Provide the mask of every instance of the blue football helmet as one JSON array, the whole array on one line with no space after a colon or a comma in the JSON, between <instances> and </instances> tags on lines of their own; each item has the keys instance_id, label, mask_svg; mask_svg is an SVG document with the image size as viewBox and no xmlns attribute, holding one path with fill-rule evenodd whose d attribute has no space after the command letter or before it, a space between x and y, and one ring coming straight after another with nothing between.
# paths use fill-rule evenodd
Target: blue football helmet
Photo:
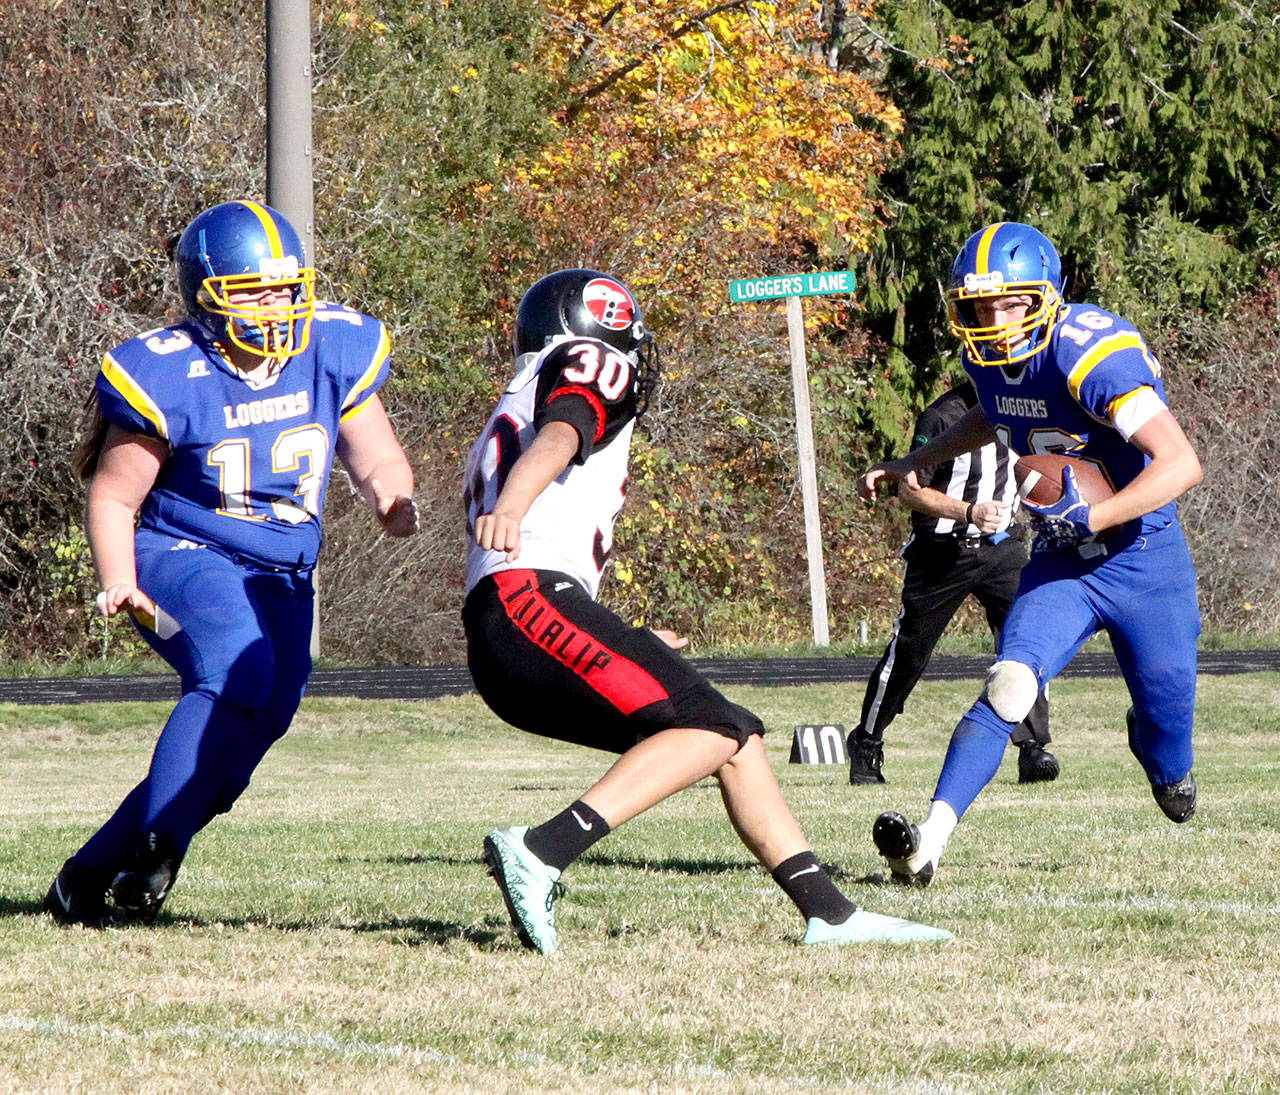
<instances>
[{"instance_id":1,"label":"blue football helmet","mask_svg":"<svg viewBox=\"0 0 1280 1095\"><path fill-rule=\"evenodd\" d=\"M972 360L978 365L1017 365L1046 348L1063 302L1063 281L1060 258L1053 244L1036 228L1017 222L999 222L977 231L966 241L953 262L947 298L951 329L963 342ZM1033 300L1024 318L1016 323L987 327L980 324L973 302L1013 295L1029 295Z\"/></svg>"},{"instance_id":2,"label":"blue football helmet","mask_svg":"<svg viewBox=\"0 0 1280 1095\"><path fill-rule=\"evenodd\" d=\"M190 318L205 328L217 343L233 345L254 354L282 359L300 354L308 344L315 303L315 270L306 266L302 243L295 229L281 213L252 201L231 201L206 209L190 222L179 239L175 255L180 290ZM244 297L266 289L287 289L288 302L256 301Z\"/></svg>"}]
</instances>

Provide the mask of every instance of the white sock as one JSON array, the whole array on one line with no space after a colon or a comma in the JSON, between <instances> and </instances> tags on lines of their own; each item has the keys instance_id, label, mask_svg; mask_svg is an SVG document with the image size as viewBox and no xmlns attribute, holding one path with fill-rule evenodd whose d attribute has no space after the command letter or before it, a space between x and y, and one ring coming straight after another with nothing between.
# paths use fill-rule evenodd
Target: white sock
<instances>
[{"instance_id":1,"label":"white sock","mask_svg":"<svg viewBox=\"0 0 1280 1095\"><path fill-rule=\"evenodd\" d=\"M939 853L946 847L950 837L958 823L958 816L949 804L941 800L933 800L926 818L918 827L920 834L922 848L936 848Z\"/></svg>"}]
</instances>

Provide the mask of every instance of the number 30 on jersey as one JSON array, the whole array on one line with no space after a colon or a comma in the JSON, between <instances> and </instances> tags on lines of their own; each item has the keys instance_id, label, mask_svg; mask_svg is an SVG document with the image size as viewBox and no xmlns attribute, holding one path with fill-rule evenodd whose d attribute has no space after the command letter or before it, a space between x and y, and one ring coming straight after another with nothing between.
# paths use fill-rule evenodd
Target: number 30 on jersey
<instances>
[{"instance_id":1,"label":"number 30 on jersey","mask_svg":"<svg viewBox=\"0 0 1280 1095\"><path fill-rule=\"evenodd\" d=\"M565 368L561 375L573 384L594 385L607 400L614 401L620 398L626 391L631 379L631 365L627 358L619 353L595 343L583 343L570 348L568 353L578 359L579 365Z\"/></svg>"}]
</instances>

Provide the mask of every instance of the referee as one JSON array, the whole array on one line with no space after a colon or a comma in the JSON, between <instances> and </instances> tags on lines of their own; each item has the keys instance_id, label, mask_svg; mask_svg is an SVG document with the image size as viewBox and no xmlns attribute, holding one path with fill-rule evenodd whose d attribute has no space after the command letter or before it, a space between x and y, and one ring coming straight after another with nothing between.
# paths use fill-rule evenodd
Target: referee
<instances>
[{"instance_id":1,"label":"referee","mask_svg":"<svg viewBox=\"0 0 1280 1095\"><path fill-rule=\"evenodd\" d=\"M884 784L882 771L884 731L901 709L927 665L935 645L966 597L972 594L983 607L994 636L999 633L1013 601L1027 556L1021 541L1008 534L1016 493L1010 450L995 442L933 468L918 491L899 490L899 497L912 511L912 536L901 552L906 564L902 601L893 636L868 681L859 724L848 738L851 784ZM1060 773L1056 758L1043 747L1050 741L1047 699L1042 691L1027 718L1014 729L1012 739L1019 747L1019 783L1050 781ZM973 383L966 381L940 396L920 414L911 448L918 448L960 419L977 402Z\"/></svg>"}]
</instances>

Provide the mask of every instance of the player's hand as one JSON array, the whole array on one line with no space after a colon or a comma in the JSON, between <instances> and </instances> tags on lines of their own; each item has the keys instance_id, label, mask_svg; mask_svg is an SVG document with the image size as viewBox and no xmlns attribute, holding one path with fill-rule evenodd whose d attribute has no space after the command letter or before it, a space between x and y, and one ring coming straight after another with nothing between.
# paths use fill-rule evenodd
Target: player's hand
<instances>
[{"instance_id":1,"label":"player's hand","mask_svg":"<svg viewBox=\"0 0 1280 1095\"><path fill-rule=\"evenodd\" d=\"M688 646L690 640L686 637L680 636L673 630L652 628L652 633L669 647L674 650L678 650Z\"/></svg>"},{"instance_id":2,"label":"player's hand","mask_svg":"<svg viewBox=\"0 0 1280 1095\"><path fill-rule=\"evenodd\" d=\"M474 530L477 545L486 550L502 551L506 552L506 562L513 562L519 556L521 547L520 534L520 521L514 518L497 512L483 515L476 519Z\"/></svg>"},{"instance_id":3,"label":"player's hand","mask_svg":"<svg viewBox=\"0 0 1280 1095\"><path fill-rule=\"evenodd\" d=\"M394 498L385 510L378 508L377 517L384 530L391 536L404 537L415 534L419 529L419 521L417 507L413 498L401 495Z\"/></svg>"},{"instance_id":4,"label":"player's hand","mask_svg":"<svg viewBox=\"0 0 1280 1095\"><path fill-rule=\"evenodd\" d=\"M383 529L391 536L404 537L416 533L419 528L418 511L414 499L410 496L388 493L376 478L369 481L369 488L373 499L375 514Z\"/></svg>"},{"instance_id":5,"label":"player's hand","mask_svg":"<svg viewBox=\"0 0 1280 1095\"><path fill-rule=\"evenodd\" d=\"M115 583L98 593L95 599L95 609L104 617L113 617L122 609L135 611L146 617L155 618L156 607L152 599L137 587L128 583Z\"/></svg>"},{"instance_id":6,"label":"player's hand","mask_svg":"<svg viewBox=\"0 0 1280 1095\"><path fill-rule=\"evenodd\" d=\"M905 457L895 460L881 462L865 472L859 481L858 488L860 496L869 501L876 501L881 486L902 483L908 490L918 490L921 486L914 467L910 460Z\"/></svg>"},{"instance_id":7,"label":"player's hand","mask_svg":"<svg viewBox=\"0 0 1280 1095\"><path fill-rule=\"evenodd\" d=\"M1091 507L1081 498L1073 470L1067 466L1062 473L1063 494L1057 502L1047 506L1035 505L1024 500L1022 504L1039 539L1054 547L1074 547L1091 539L1096 534L1090 523Z\"/></svg>"},{"instance_id":8,"label":"player's hand","mask_svg":"<svg viewBox=\"0 0 1280 1095\"><path fill-rule=\"evenodd\" d=\"M1005 516L1009 509L1008 504L998 500L991 500L974 505L972 513L972 523L984 534L992 534L996 532L1006 523Z\"/></svg>"}]
</instances>

